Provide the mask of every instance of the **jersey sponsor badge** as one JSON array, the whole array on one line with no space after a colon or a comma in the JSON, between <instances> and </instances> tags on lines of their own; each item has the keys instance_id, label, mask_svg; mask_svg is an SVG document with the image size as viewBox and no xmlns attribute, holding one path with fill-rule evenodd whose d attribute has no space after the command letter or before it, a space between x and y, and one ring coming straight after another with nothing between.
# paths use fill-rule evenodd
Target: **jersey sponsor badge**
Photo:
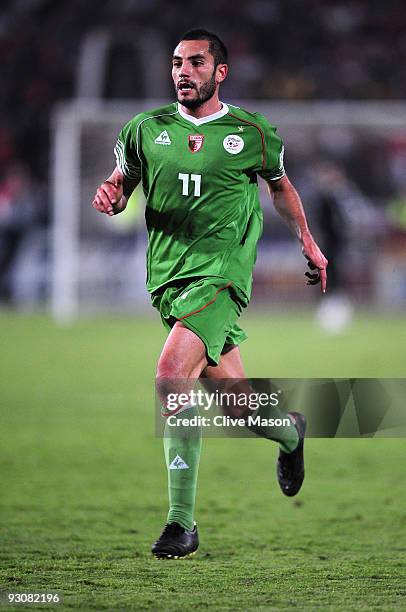
<instances>
[{"instance_id":1,"label":"jersey sponsor badge","mask_svg":"<svg viewBox=\"0 0 406 612\"><path fill-rule=\"evenodd\" d=\"M225 137L223 141L223 146L226 151L231 154L236 154L240 153L243 149L245 144L243 139L239 135L232 134Z\"/></svg>"},{"instance_id":2,"label":"jersey sponsor badge","mask_svg":"<svg viewBox=\"0 0 406 612\"><path fill-rule=\"evenodd\" d=\"M204 135L198 134L194 135L188 135L188 146L192 153L196 153L197 152L202 148L204 139Z\"/></svg>"},{"instance_id":3,"label":"jersey sponsor badge","mask_svg":"<svg viewBox=\"0 0 406 612\"><path fill-rule=\"evenodd\" d=\"M164 145L171 145L171 141L167 131L165 130L163 130L155 140L155 144Z\"/></svg>"}]
</instances>

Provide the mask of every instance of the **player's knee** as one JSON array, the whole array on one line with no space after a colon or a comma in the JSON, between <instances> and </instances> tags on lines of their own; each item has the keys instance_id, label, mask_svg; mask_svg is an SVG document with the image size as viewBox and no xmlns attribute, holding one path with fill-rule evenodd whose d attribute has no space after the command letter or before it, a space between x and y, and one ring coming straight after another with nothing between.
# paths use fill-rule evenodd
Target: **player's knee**
<instances>
[{"instance_id":1,"label":"player's knee","mask_svg":"<svg viewBox=\"0 0 406 612\"><path fill-rule=\"evenodd\" d=\"M182 365L179 360L176 359L171 356L163 354L160 358L158 362L156 376L157 379L176 379L183 378L187 376Z\"/></svg>"},{"instance_id":2,"label":"player's knee","mask_svg":"<svg viewBox=\"0 0 406 612\"><path fill-rule=\"evenodd\" d=\"M159 397L163 403L166 403L166 398L172 394L177 393L177 388L176 384L175 379L166 376L164 377L156 377L155 384L156 392Z\"/></svg>"},{"instance_id":3,"label":"player's knee","mask_svg":"<svg viewBox=\"0 0 406 612\"><path fill-rule=\"evenodd\" d=\"M179 363L175 360L167 356L163 355L159 360L157 368L155 384L157 394L161 398L162 402L169 394L177 393L179 385L178 381L183 377L183 373Z\"/></svg>"}]
</instances>

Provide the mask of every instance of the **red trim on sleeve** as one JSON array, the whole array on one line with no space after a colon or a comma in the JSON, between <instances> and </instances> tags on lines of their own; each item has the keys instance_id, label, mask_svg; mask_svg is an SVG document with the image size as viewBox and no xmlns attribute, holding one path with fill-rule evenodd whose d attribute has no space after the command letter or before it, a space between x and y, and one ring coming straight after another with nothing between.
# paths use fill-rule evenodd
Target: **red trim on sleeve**
<instances>
[{"instance_id":1,"label":"red trim on sleeve","mask_svg":"<svg viewBox=\"0 0 406 612\"><path fill-rule=\"evenodd\" d=\"M261 128L256 124L247 120L241 118L229 112L228 115L241 121L253 126L260 132L262 144L262 169L265 169L266 163L265 139L264 134Z\"/></svg>"}]
</instances>

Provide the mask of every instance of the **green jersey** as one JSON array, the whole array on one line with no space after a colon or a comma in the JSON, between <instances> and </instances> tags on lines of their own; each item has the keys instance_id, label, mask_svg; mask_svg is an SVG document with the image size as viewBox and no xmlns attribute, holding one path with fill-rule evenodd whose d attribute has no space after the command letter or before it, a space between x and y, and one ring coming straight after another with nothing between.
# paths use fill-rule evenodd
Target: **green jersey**
<instances>
[{"instance_id":1,"label":"green jersey","mask_svg":"<svg viewBox=\"0 0 406 612\"><path fill-rule=\"evenodd\" d=\"M145 216L148 234L147 267L147 288L152 293L171 282L190 277L214 277L227 279L249 299L251 294L252 272L256 257L256 246L262 231L262 212L259 201L257 174L267 180L276 180L284 175L282 141L264 116L222 103L221 111L200 119L187 115L177 102L157 109L137 115L120 132L115 151L118 168L128 178L141 180L147 203Z\"/></svg>"}]
</instances>

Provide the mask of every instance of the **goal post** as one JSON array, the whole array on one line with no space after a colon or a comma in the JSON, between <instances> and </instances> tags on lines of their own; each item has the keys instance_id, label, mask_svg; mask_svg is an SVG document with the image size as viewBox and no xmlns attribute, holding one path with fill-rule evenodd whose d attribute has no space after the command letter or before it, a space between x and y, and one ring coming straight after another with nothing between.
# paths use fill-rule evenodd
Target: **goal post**
<instances>
[{"instance_id":1,"label":"goal post","mask_svg":"<svg viewBox=\"0 0 406 612\"><path fill-rule=\"evenodd\" d=\"M141 220L143 197L140 189L133 195L126 211L113 219L96 214L91 205L93 195L97 187L111 172L115 165L113 150L120 129L133 115L142 110L139 102L132 104L103 104L97 101L75 101L58 106L53 117L53 141L51 165L53 213L52 226L52 274L50 303L52 315L58 322L70 322L82 313L110 311L125 312L145 304L145 290L129 290L139 278L144 262L145 241L134 250L131 238L142 225ZM138 204L138 215L134 215L134 203ZM126 271L126 278L122 277L124 267Z\"/></svg>"},{"instance_id":2,"label":"goal post","mask_svg":"<svg viewBox=\"0 0 406 612\"><path fill-rule=\"evenodd\" d=\"M79 273L79 211L81 203L80 194L80 123L74 113L70 112L69 108L60 108L54 120L53 171L52 181L53 189L52 258L51 306L54 317L61 322L69 321L78 315L79 309L77 285Z\"/></svg>"}]
</instances>

